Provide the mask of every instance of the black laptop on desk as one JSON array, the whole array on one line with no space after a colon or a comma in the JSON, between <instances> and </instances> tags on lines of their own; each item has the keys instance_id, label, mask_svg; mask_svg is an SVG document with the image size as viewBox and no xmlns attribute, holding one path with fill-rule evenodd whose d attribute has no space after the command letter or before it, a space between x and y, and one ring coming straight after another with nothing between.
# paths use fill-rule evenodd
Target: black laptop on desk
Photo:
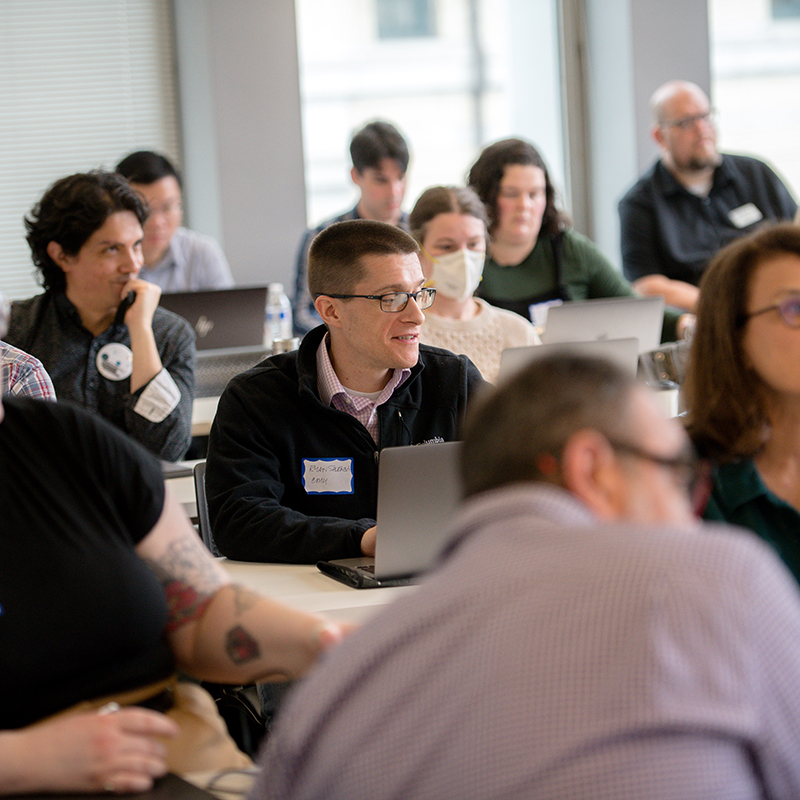
<instances>
[{"instance_id":1,"label":"black laptop on desk","mask_svg":"<svg viewBox=\"0 0 800 800\"><path fill-rule=\"evenodd\" d=\"M318 562L317 567L327 575L356 588L371 588L412 584L420 574L433 566L447 541L448 529L461 502L461 492L458 474L458 460L461 442L441 442L432 444L387 448L380 452L378 484L376 558L362 557Z\"/></svg>"},{"instance_id":2,"label":"black laptop on desk","mask_svg":"<svg viewBox=\"0 0 800 800\"><path fill-rule=\"evenodd\" d=\"M160 305L186 319L195 331L196 337L197 358L195 376L196 384L195 397L218 397L232 377L257 364L270 354L263 346L267 286L239 288L161 294Z\"/></svg>"}]
</instances>

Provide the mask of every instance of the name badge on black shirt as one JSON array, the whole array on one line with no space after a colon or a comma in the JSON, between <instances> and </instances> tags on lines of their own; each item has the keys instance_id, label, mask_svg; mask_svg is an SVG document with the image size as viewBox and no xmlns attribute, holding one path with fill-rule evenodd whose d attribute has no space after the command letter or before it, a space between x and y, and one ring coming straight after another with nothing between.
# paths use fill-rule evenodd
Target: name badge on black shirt
<instances>
[{"instance_id":1,"label":"name badge on black shirt","mask_svg":"<svg viewBox=\"0 0 800 800\"><path fill-rule=\"evenodd\" d=\"M730 211L727 216L734 226L740 229L748 227L763 219L763 215L757 206L750 202Z\"/></svg>"},{"instance_id":2,"label":"name badge on black shirt","mask_svg":"<svg viewBox=\"0 0 800 800\"><path fill-rule=\"evenodd\" d=\"M303 459L302 482L304 488L308 494L354 494L353 463L353 458L320 458L318 459Z\"/></svg>"}]
</instances>

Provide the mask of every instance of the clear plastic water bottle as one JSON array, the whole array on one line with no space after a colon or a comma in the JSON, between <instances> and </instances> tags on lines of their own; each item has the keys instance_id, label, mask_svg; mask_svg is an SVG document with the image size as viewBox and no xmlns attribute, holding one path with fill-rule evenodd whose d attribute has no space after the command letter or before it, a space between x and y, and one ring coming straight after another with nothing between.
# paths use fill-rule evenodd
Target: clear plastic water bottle
<instances>
[{"instance_id":1,"label":"clear plastic water bottle","mask_svg":"<svg viewBox=\"0 0 800 800\"><path fill-rule=\"evenodd\" d=\"M284 291L283 283L270 283L268 287L265 322L265 348L271 350L274 342L281 340L291 339L293 334L291 303Z\"/></svg>"}]
</instances>

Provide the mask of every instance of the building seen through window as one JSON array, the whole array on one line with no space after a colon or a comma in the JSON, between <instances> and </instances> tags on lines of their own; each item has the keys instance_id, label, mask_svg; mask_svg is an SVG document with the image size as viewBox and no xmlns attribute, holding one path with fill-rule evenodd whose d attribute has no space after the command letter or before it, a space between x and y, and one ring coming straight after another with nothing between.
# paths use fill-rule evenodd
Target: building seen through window
<instances>
[{"instance_id":1,"label":"building seen through window","mask_svg":"<svg viewBox=\"0 0 800 800\"><path fill-rule=\"evenodd\" d=\"M800 196L800 149L797 145L797 132L800 127L800 0L709 0L711 46L712 102L719 112L718 123L720 149L729 152L751 154L768 161L785 180L796 199Z\"/></svg>"},{"instance_id":2,"label":"building seen through window","mask_svg":"<svg viewBox=\"0 0 800 800\"><path fill-rule=\"evenodd\" d=\"M376 0L378 30L378 34L381 39L435 35L434 5L433 0Z\"/></svg>"},{"instance_id":3,"label":"building seen through window","mask_svg":"<svg viewBox=\"0 0 800 800\"><path fill-rule=\"evenodd\" d=\"M435 184L463 184L468 169L485 142L512 135L527 137L542 147L558 185L563 188L556 0L343 0L334 4L326 0L296 0L308 220L313 225L354 205L358 195L350 180L349 142L352 134L370 120L383 119L396 125L408 142L412 154L403 209L409 210L423 189ZM545 108L536 95L551 86L555 99ZM533 125L529 123L531 102L536 106ZM534 63L520 68L520 59Z\"/></svg>"}]
</instances>

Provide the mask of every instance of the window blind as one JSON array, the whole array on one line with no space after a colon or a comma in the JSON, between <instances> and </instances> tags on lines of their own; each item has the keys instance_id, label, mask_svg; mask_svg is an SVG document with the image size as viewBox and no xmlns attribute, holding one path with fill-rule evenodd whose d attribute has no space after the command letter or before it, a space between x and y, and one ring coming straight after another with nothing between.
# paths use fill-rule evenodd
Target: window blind
<instances>
[{"instance_id":1,"label":"window blind","mask_svg":"<svg viewBox=\"0 0 800 800\"><path fill-rule=\"evenodd\" d=\"M42 291L36 280L22 220L52 181L72 173L97 168L112 169L121 158L135 149L159 150L180 164L178 113L171 4L168 0L1 0L0 5L0 289L7 300L23 298Z\"/></svg>"}]
</instances>

